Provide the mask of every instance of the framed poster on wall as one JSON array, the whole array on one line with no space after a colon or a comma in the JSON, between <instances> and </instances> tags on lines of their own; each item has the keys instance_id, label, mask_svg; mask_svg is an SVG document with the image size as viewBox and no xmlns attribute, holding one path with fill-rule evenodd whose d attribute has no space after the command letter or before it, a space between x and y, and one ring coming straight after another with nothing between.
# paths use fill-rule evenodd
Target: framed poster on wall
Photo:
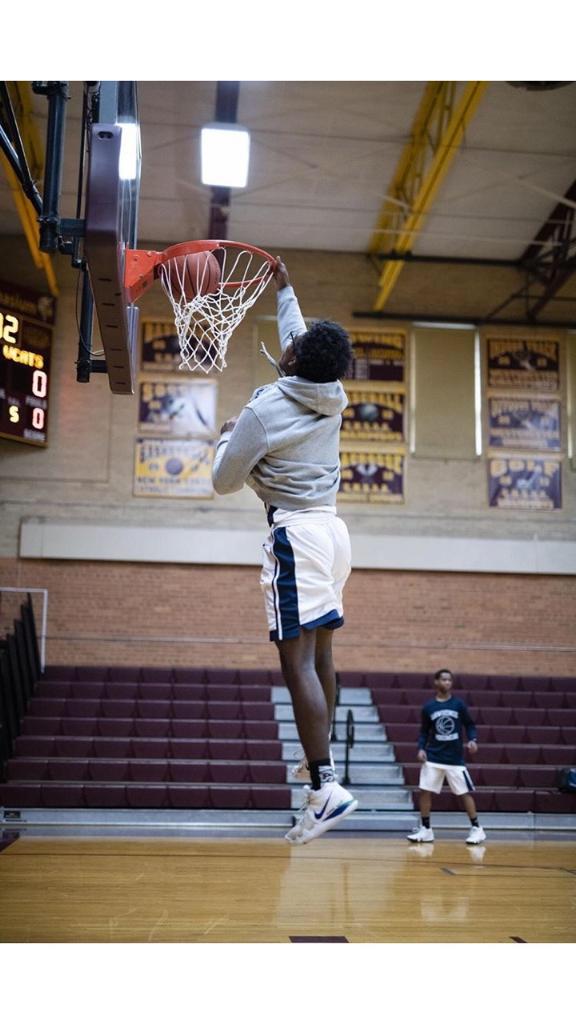
<instances>
[{"instance_id":1,"label":"framed poster on wall","mask_svg":"<svg viewBox=\"0 0 576 1024\"><path fill-rule=\"evenodd\" d=\"M353 347L353 361L349 379L401 383L405 382L406 334L401 331L378 331L366 329L348 331Z\"/></svg>"},{"instance_id":2,"label":"framed poster on wall","mask_svg":"<svg viewBox=\"0 0 576 1024\"><path fill-rule=\"evenodd\" d=\"M560 399L517 398L513 397L488 397L488 446L492 448L527 449L537 451L561 451Z\"/></svg>"},{"instance_id":3,"label":"framed poster on wall","mask_svg":"<svg viewBox=\"0 0 576 1024\"><path fill-rule=\"evenodd\" d=\"M562 508L561 461L545 457L512 455L488 459L489 507L511 510L548 511Z\"/></svg>"},{"instance_id":4,"label":"framed poster on wall","mask_svg":"<svg viewBox=\"0 0 576 1024\"><path fill-rule=\"evenodd\" d=\"M395 504L404 503L404 480L405 458L404 453L375 452L359 449L352 451L341 451L341 480L338 498L343 500L364 501Z\"/></svg>"},{"instance_id":5,"label":"framed poster on wall","mask_svg":"<svg viewBox=\"0 0 576 1024\"><path fill-rule=\"evenodd\" d=\"M212 437L215 431L217 385L212 381L193 380L187 379L178 380L166 379L146 379L139 384L139 400L138 429L139 433L173 437L185 435L192 435L198 437Z\"/></svg>"},{"instance_id":6,"label":"framed poster on wall","mask_svg":"<svg viewBox=\"0 0 576 1024\"><path fill-rule=\"evenodd\" d=\"M137 438L136 443L134 477L134 492L135 496L174 498L213 498L212 475L212 466L214 450L213 443L203 440L170 440L163 438Z\"/></svg>"},{"instance_id":7,"label":"framed poster on wall","mask_svg":"<svg viewBox=\"0 0 576 1024\"><path fill-rule=\"evenodd\" d=\"M488 337L487 342L488 374L488 387L501 389L506 391L515 390L550 392L559 390L559 342L554 340L516 337L511 338L497 337Z\"/></svg>"},{"instance_id":8,"label":"framed poster on wall","mask_svg":"<svg viewBox=\"0 0 576 1024\"><path fill-rule=\"evenodd\" d=\"M342 414L341 441L374 441L401 444L405 439L404 425L405 413L405 395L375 387L368 389L358 387L348 384L346 390L349 404Z\"/></svg>"},{"instance_id":9,"label":"framed poster on wall","mask_svg":"<svg viewBox=\"0 0 576 1024\"><path fill-rule=\"evenodd\" d=\"M181 359L178 339L174 322L169 320L165 321L145 317L141 322L141 337L142 341L141 354L141 370L146 371L154 371L175 372L179 370Z\"/></svg>"}]
</instances>

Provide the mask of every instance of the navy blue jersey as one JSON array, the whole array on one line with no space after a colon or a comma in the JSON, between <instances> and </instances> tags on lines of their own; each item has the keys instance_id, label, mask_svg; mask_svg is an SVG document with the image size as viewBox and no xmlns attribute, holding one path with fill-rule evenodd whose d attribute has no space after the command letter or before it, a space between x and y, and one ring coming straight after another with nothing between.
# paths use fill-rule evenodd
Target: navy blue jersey
<instances>
[{"instance_id":1,"label":"navy blue jersey","mask_svg":"<svg viewBox=\"0 0 576 1024\"><path fill-rule=\"evenodd\" d=\"M457 697L452 697L446 701L440 701L434 698L427 702L422 709L422 722L419 740L419 749L424 749L428 760L433 763L456 765L464 765L463 731L465 728L468 740L475 740L477 735L476 728L465 703Z\"/></svg>"}]
</instances>

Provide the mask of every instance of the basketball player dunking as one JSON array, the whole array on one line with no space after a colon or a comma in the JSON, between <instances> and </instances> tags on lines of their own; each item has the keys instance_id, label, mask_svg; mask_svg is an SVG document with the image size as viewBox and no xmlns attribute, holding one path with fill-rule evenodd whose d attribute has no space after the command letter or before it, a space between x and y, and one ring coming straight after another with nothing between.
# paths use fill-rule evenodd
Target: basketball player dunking
<instances>
[{"instance_id":1,"label":"basketball player dunking","mask_svg":"<svg viewBox=\"0 0 576 1024\"><path fill-rule=\"evenodd\" d=\"M329 829L357 808L357 800L337 782L328 742L335 700L335 674L332 655L333 631L343 625L342 591L350 572L350 544L347 528L336 512L336 496L339 484L339 436L342 412L348 402L340 380L346 373L353 353L348 336L341 326L330 321L317 321L307 330L284 264L279 258L274 273L278 294L278 326L282 356L276 365L280 376L276 382L258 389L239 416L223 424L213 467L214 488L220 494L233 493L247 483L265 503L270 532L264 547L264 561L261 578L271 639L278 647L284 680L290 692L298 732L305 756L293 776L311 781L302 812L285 839L294 844L306 843Z\"/></svg>"}]
</instances>

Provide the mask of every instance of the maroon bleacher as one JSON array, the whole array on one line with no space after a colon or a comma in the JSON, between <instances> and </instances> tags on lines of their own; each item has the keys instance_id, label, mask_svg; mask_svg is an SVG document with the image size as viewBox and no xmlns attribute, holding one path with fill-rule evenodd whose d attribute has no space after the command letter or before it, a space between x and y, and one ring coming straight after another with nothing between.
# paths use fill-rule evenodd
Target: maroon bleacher
<instances>
[{"instance_id":1,"label":"maroon bleacher","mask_svg":"<svg viewBox=\"0 0 576 1024\"><path fill-rule=\"evenodd\" d=\"M0 804L10 807L289 809L290 799L270 689L282 681L279 670L82 666L50 666L35 689L0 790ZM460 676L454 692L467 701L479 730L479 752L468 760L477 788L478 810L576 813L576 798L557 790L559 769L576 764L576 678L552 677L492 676L468 673ZM419 768L415 758L421 706L433 693L430 673L345 672L338 679L343 687L369 687L410 788L416 790ZM433 804L439 810L451 810L459 805L446 788Z\"/></svg>"},{"instance_id":2,"label":"maroon bleacher","mask_svg":"<svg viewBox=\"0 0 576 1024\"><path fill-rule=\"evenodd\" d=\"M279 673L266 670L179 669L90 666L51 666L36 686L6 771L6 780L0 787L0 803L6 806L65 808L146 808L289 809L291 800L271 696L271 686L280 681Z\"/></svg>"},{"instance_id":3,"label":"maroon bleacher","mask_svg":"<svg viewBox=\"0 0 576 1024\"><path fill-rule=\"evenodd\" d=\"M478 753L468 757L468 763L476 788L475 799L480 812L519 812L576 814L576 795L558 792L560 769L576 765L576 677L533 677L461 674L453 693L466 701L478 728ZM433 695L432 676L405 673L371 683L372 696L394 748L397 761L402 765L406 783L414 792L415 807L418 802L416 795L420 766L416 759L421 707ZM460 804L445 785L440 795L434 797L434 808L441 811L455 810Z\"/></svg>"}]
</instances>

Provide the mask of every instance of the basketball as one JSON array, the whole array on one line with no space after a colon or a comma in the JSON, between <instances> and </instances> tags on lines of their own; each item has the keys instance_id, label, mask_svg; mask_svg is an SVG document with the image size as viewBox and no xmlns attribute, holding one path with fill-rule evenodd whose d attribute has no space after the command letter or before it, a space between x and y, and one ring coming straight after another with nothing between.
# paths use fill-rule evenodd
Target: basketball
<instances>
[{"instance_id":1,"label":"basketball","mask_svg":"<svg viewBox=\"0 0 576 1024\"><path fill-rule=\"evenodd\" d=\"M365 422L376 422L379 417L379 407L374 403L362 403L358 409L358 416L360 421Z\"/></svg>"},{"instance_id":2,"label":"basketball","mask_svg":"<svg viewBox=\"0 0 576 1024\"><path fill-rule=\"evenodd\" d=\"M183 297L186 301L190 301L198 295L205 295L215 293L218 289L221 277L219 262L212 252L198 252L175 257L168 263L168 276L172 293L175 298Z\"/></svg>"},{"instance_id":3,"label":"basketball","mask_svg":"<svg viewBox=\"0 0 576 1024\"><path fill-rule=\"evenodd\" d=\"M173 458L168 459L165 466L166 470L169 474L174 476L178 475L183 471L184 465L182 461L175 457L171 457Z\"/></svg>"}]
</instances>

